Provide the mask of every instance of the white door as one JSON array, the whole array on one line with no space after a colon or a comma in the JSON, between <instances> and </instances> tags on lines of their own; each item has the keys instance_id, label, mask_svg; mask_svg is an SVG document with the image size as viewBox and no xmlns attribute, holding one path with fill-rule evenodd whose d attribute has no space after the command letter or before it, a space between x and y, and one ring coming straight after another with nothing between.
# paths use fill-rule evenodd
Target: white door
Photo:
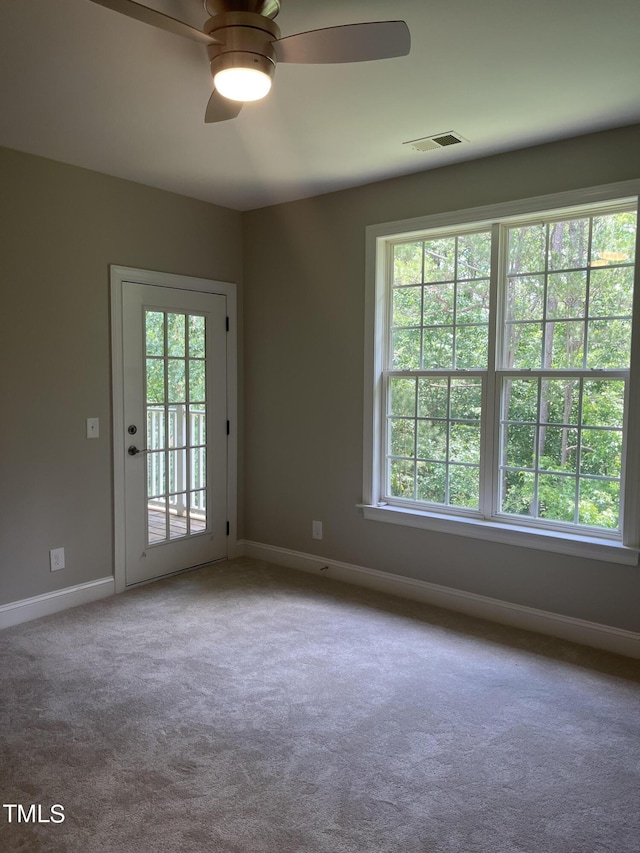
<instances>
[{"instance_id":1,"label":"white door","mask_svg":"<svg viewBox=\"0 0 640 853\"><path fill-rule=\"evenodd\" d=\"M227 481L226 296L125 282L122 286L124 398L125 569L127 586L227 557Z\"/></svg>"}]
</instances>

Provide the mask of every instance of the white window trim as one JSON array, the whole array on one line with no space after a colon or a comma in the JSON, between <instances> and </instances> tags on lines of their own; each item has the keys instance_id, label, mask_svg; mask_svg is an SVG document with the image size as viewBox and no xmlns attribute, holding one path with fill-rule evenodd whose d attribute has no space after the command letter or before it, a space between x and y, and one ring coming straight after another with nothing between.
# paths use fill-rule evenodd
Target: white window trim
<instances>
[{"instance_id":1,"label":"white window trim","mask_svg":"<svg viewBox=\"0 0 640 853\"><path fill-rule=\"evenodd\" d=\"M583 535L570 531L556 531L521 526L514 522L473 518L379 503L384 472L380 450L384 426L382 420L382 383L383 351L388 303L386 296L386 254L388 241L416 237L429 230L451 228L472 223L480 225L551 209L565 209L640 195L640 179L562 193L369 226L366 230L365 289L365 364L363 458L363 501L358 505L367 519L593 559L637 566L640 549L640 442L627 441L627 470L635 475L626 478L623 518L624 542ZM640 435L640 287L636 285L634 297L634 326L632 335L630 385L633 390L628 411L627 436ZM638 229L636 258L640 258L640 229Z\"/></svg>"}]
</instances>

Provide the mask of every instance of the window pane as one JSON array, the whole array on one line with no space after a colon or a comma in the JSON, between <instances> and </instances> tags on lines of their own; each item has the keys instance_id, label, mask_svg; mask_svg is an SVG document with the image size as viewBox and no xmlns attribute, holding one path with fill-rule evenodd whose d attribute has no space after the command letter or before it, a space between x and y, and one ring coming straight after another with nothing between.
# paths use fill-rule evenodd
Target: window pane
<instances>
[{"instance_id":1,"label":"window pane","mask_svg":"<svg viewBox=\"0 0 640 853\"><path fill-rule=\"evenodd\" d=\"M576 503L576 481L574 477L557 475L540 474L538 482L538 517L564 522L574 523Z\"/></svg>"},{"instance_id":2,"label":"window pane","mask_svg":"<svg viewBox=\"0 0 640 853\"><path fill-rule=\"evenodd\" d=\"M154 452L147 454L147 496L150 498L155 498L166 494L167 490L165 476L165 452Z\"/></svg>"},{"instance_id":3,"label":"window pane","mask_svg":"<svg viewBox=\"0 0 640 853\"><path fill-rule=\"evenodd\" d=\"M450 415L452 419L474 420L479 421L481 416L482 388L482 384L480 379L468 378L470 379L451 379L451 400Z\"/></svg>"},{"instance_id":4,"label":"window pane","mask_svg":"<svg viewBox=\"0 0 640 853\"><path fill-rule=\"evenodd\" d=\"M594 217L593 222L592 249L592 262L596 260L603 261L608 264L623 263L633 263L635 256L636 232L636 213L628 211Z\"/></svg>"},{"instance_id":5,"label":"window pane","mask_svg":"<svg viewBox=\"0 0 640 853\"><path fill-rule=\"evenodd\" d=\"M578 423L579 398L580 382L576 379L561 379L557 380L542 380L540 415L541 423L552 423L572 425Z\"/></svg>"},{"instance_id":6,"label":"window pane","mask_svg":"<svg viewBox=\"0 0 640 853\"><path fill-rule=\"evenodd\" d=\"M167 313L167 337L168 355L179 357L185 355L185 327L186 316L182 314Z\"/></svg>"},{"instance_id":7,"label":"window pane","mask_svg":"<svg viewBox=\"0 0 640 853\"><path fill-rule=\"evenodd\" d=\"M148 506L147 513L147 535L149 544L153 544L157 542L163 541L167 538L166 521L166 500L163 498L154 500L152 504Z\"/></svg>"},{"instance_id":8,"label":"window pane","mask_svg":"<svg viewBox=\"0 0 640 853\"><path fill-rule=\"evenodd\" d=\"M556 369L579 368L583 367L585 323L581 321L567 321L569 322L546 323L545 362L542 366Z\"/></svg>"},{"instance_id":9,"label":"window pane","mask_svg":"<svg viewBox=\"0 0 640 853\"><path fill-rule=\"evenodd\" d=\"M619 482L596 480L581 478L580 483L579 516L579 523L611 529L618 529L619 521L620 486Z\"/></svg>"},{"instance_id":10,"label":"window pane","mask_svg":"<svg viewBox=\"0 0 640 853\"><path fill-rule=\"evenodd\" d=\"M450 459L460 462L479 464L480 460L480 426L456 422L450 424L450 442L449 451Z\"/></svg>"},{"instance_id":11,"label":"window pane","mask_svg":"<svg viewBox=\"0 0 640 853\"><path fill-rule=\"evenodd\" d=\"M632 310L633 288L633 267L628 267L612 269L594 269L590 273L589 315L592 317L621 316L631 316Z\"/></svg>"},{"instance_id":12,"label":"window pane","mask_svg":"<svg viewBox=\"0 0 640 853\"><path fill-rule=\"evenodd\" d=\"M409 499L414 499L414 482L415 466L413 462L404 460L391 460L390 467L390 496L395 497Z\"/></svg>"},{"instance_id":13,"label":"window pane","mask_svg":"<svg viewBox=\"0 0 640 853\"><path fill-rule=\"evenodd\" d=\"M423 369L450 369L453 365L453 328L425 328L423 342L423 356L422 365Z\"/></svg>"},{"instance_id":14,"label":"window pane","mask_svg":"<svg viewBox=\"0 0 640 853\"><path fill-rule=\"evenodd\" d=\"M531 368L540 368L542 361L542 324L538 323L510 325L507 328L507 334L505 360L505 367L522 369Z\"/></svg>"},{"instance_id":15,"label":"window pane","mask_svg":"<svg viewBox=\"0 0 640 853\"><path fill-rule=\"evenodd\" d=\"M417 242L401 244L394 247L394 263L393 282L394 286L406 284L422 283L422 264L423 244L422 240Z\"/></svg>"},{"instance_id":16,"label":"window pane","mask_svg":"<svg viewBox=\"0 0 640 853\"><path fill-rule=\"evenodd\" d=\"M423 377L418 380L418 417L448 418L448 380L445 378L431 378Z\"/></svg>"},{"instance_id":17,"label":"window pane","mask_svg":"<svg viewBox=\"0 0 640 853\"><path fill-rule=\"evenodd\" d=\"M196 491L191 493L190 498L190 505L193 510L200 515L204 515L206 511L206 491Z\"/></svg>"},{"instance_id":18,"label":"window pane","mask_svg":"<svg viewBox=\"0 0 640 853\"><path fill-rule=\"evenodd\" d=\"M449 237L425 241L424 264L424 283L431 282L453 280L455 273L455 237Z\"/></svg>"},{"instance_id":19,"label":"window pane","mask_svg":"<svg viewBox=\"0 0 640 853\"><path fill-rule=\"evenodd\" d=\"M474 279L485 278L490 275L491 257L491 232L484 232L475 234L461 235L458 239L457 279Z\"/></svg>"},{"instance_id":20,"label":"window pane","mask_svg":"<svg viewBox=\"0 0 640 853\"><path fill-rule=\"evenodd\" d=\"M190 495L189 520L189 529L192 534L203 532L206 528L205 491L195 492Z\"/></svg>"},{"instance_id":21,"label":"window pane","mask_svg":"<svg viewBox=\"0 0 640 853\"><path fill-rule=\"evenodd\" d=\"M509 275L525 273L535 273L544 271L546 267L545 259L546 251L546 226L540 223L518 228L509 229L508 253L509 261Z\"/></svg>"},{"instance_id":22,"label":"window pane","mask_svg":"<svg viewBox=\"0 0 640 853\"><path fill-rule=\"evenodd\" d=\"M560 318L576 318L585 316L587 281L587 270L579 272L554 273L549 275L547 289L547 317L551 319Z\"/></svg>"},{"instance_id":23,"label":"window pane","mask_svg":"<svg viewBox=\"0 0 640 853\"><path fill-rule=\"evenodd\" d=\"M436 325L453 325L454 293L454 283L444 283L446 284L429 285L424 287L423 325L427 326Z\"/></svg>"},{"instance_id":24,"label":"window pane","mask_svg":"<svg viewBox=\"0 0 640 853\"><path fill-rule=\"evenodd\" d=\"M629 367L630 361L631 331L631 320L594 320L589 322L588 333L587 366L600 369L612 368L625 369Z\"/></svg>"},{"instance_id":25,"label":"window pane","mask_svg":"<svg viewBox=\"0 0 640 853\"><path fill-rule=\"evenodd\" d=\"M163 449L166 445L166 414L164 408L154 408L147 408L147 449L152 450Z\"/></svg>"},{"instance_id":26,"label":"window pane","mask_svg":"<svg viewBox=\"0 0 640 853\"><path fill-rule=\"evenodd\" d=\"M585 380L583 384L582 423L587 426L616 427L620 429L623 425L625 382L617 380Z\"/></svg>"},{"instance_id":27,"label":"window pane","mask_svg":"<svg viewBox=\"0 0 640 853\"><path fill-rule=\"evenodd\" d=\"M446 464L436 464L421 462L417 463L417 496L418 500L424 501L432 503L444 504L446 499L447 468Z\"/></svg>"},{"instance_id":28,"label":"window pane","mask_svg":"<svg viewBox=\"0 0 640 853\"><path fill-rule=\"evenodd\" d=\"M206 450L203 446L190 450L190 481L189 486L191 490L206 489Z\"/></svg>"},{"instance_id":29,"label":"window pane","mask_svg":"<svg viewBox=\"0 0 640 853\"><path fill-rule=\"evenodd\" d=\"M420 366L420 355L421 333L420 329L406 331L394 331L392 338L392 349L393 353L392 362L393 369L400 370L407 370L418 369Z\"/></svg>"},{"instance_id":30,"label":"window pane","mask_svg":"<svg viewBox=\"0 0 640 853\"><path fill-rule=\"evenodd\" d=\"M511 421L536 421L538 409L538 379L533 379L506 380L504 385L503 408L506 418Z\"/></svg>"},{"instance_id":31,"label":"window pane","mask_svg":"<svg viewBox=\"0 0 640 853\"><path fill-rule=\"evenodd\" d=\"M525 321L535 319L542 319L544 303L544 279L539 277L528 277L510 278L507 283L506 306L506 322Z\"/></svg>"},{"instance_id":32,"label":"window pane","mask_svg":"<svg viewBox=\"0 0 640 853\"><path fill-rule=\"evenodd\" d=\"M415 421L408 419L390 418L390 452L394 456L414 457L415 428Z\"/></svg>"},{"instance_id":33,"label":"window pane","mask_svg":"<svg viewBox=\"0 0 640 853\"><path fill-rule=\"evenodd\" d=\"M171 448L185 446L187 442L185 434L184 413L184 406L180 405L169 407L168 412L169 438L168 446Z\"/></svg>"},{"instance_id":34,"label":"window pane","mask_svg":"<svg viewBox=\"0 0 640 853\"><path fill-rule=\"evenodd\" d=\"M188 530L187 527L186 508L188 499L186 493L182 493L172 496L171 503L176 506L176 514L170 515L170 539L182 538L187 535Z\"/></svg>"},{"instance_id":35,"label":"window pane","mask_svg":"<svg viewBox=\"0 0 640 853\"><path fill-rule=\"evenodd\" d=\"M479 504L479 468L475 467L468 467L457 465L451 465L449 469L449 501L450 505L473 509L477 509Z\"/></svg>"},{"instance_id":36,"label":"window pane","mask_svg":"<svg viewBox=\"0 0 640 853\"><path fill-rule=\"evenodd\" d=\"M206 398L205 381L205 360L189 359L189 398L191 402L204 402Z\"/></svg>"},{"instance_id":37,"label":"window pane","mask_svg":"<svg viewBox=\"0 0 640 853\"><path fill-rule=\"evenodd\" d=\"M164 356L164 312L147 311L145 313L145 323L146 329L145 333L146 351L146 355L160 356Z\"/></svg>"},{"instance_id":38,"label":"window pane","mask_svg":"<svg viewBox=\"0 0 640 853\"><path fill-rule=\"evenodd\" d=\"M189 414L190 418L190 442L193 446L206 444L206 410L204 406L200 405L191 405Z\"/></svg>"},{"instance_id":39,"label":"window pane","mask_svg":"<svg viewBox=\"0 0 640 853\"><path fill-rule=\"evenodd\" d=\"M550 427L541 427L539 431L539 466L541 470L559 470L575 472L577 466L578 444L578 433L577 429Z\"/></svg>"},{"instance_id":40,"label":"window pane","mask_svg":"<svg viewBox=\"0 0 640 853\"><path fill-rule=\"evenodd\" d=\"M180 403L185 402L186 398L185 377L185 361L182 359L168 359L168 403Z\"/></svg>"},{"instance_id":41,"label":"window pane","mask_svg":"<svg viewBox=\"0 0 640 853\"><path fill-rule=\"evenodd\" d=\"M568 269L582 267L586 267L588 259L590 221L588 217L574 220L554 222L549 225L549 269Z\"/></svg>"},{"instance_id":42,"label":"window pane","mask_svg":"<svg viewBox=\"0 0 640 853\"><path fill-rule=\"evenodd\" d=\"M581 474L590 474L618 478L621 472L622 442L622 432L615 430L603 430L583 429L582 434L580 469Z\"/></svg>"},{"instance_id":43,"label":"window pane","mask_svg":"<svg viewBox=\"0 0 640 853\"><path fill-rule=\"evenodd\" d=\"M422 313L422 287L405 287L393 289L393 310L392 325L395 327L420 326Z\"/></svg>"},{"instance_id":44,"label":"window pane","mask_svg":"<svg viewBox=\"0 0 640 853\"><path fill-rule=\"evenodd\" d=\"M504 434L504 464L510 467L525 468L534 468L534 452L536 427L529 425L510 424L505 427Z\"/></svg>"},{"instance_id":45,"label":"window pane","mask_svg":"<svg viewBox=\"0 0 640 853\"><path fill-rule=\"evenodd\" d=\"M419 459L427 460L446 461L447 455L447 421L423 420L418 420L417 425L417 455Z\"/></svg>"},{"instance_id":46,"label":"window pane","mask_svg":"<svg viewBox=\"0 0 640 853\"><path fill-rule=\"evenodd\" d=\"M392 377L389 382L389 414L406 417L415 417L416 411L416 380L411 378L397 377Z\"/></svg>"},{"instance_id":47,"label":"window pane","mask_svg":"<svg viewBox=\"0 0 640 853\"><path fill-rule=\"evenodd\" d=\"M182 449L180 450L173 450L168 452L169 469L168 474L168 480L169 492L173 494L180 491L186 487L186 450Z\"/></svg>"},{"instance_id":48,"label":"window pane","mask_svg":"<svg viewBox=\"0 0 640 853\"><path fill-rule=\"evenodd\" d=\"M456 294L456 321L457 325L476 323L487 324L489 320L489 279L470 282L464 282L457 285Z\"/></svg>"},{"instance_id":49,"label":"window pane","mask_svg":"<svg viewBox=\"0 0 640 853\"><path fill-rule=\"evenodd\" d=\"M456 328L455 349L455 358L456 368L463 369L483 368L487 367L488 349L488 326L462 326Z\"/></svg>"},{"instance_id":50,"label":"window pane","mask_svg":"<svg viewBox=\"0 0 640 853\"><path fill-rule=\"evenodd\" d=\"M535 512L535 474L521 471L505 471L503 480L502 491L501 512L527 516L533 516Z\"/></svg>"},{"instance_id":51,"label":"window pane","mask_svg":"<svg viewBox=\"0 0 640 853\"><path fill-rule=\"evenodd\" d=\"M164 370L164 359L148 358L146 361L146 402L148 405L153 404L160 404L164 403L165 397Z\"/></svg>"},{"instance_id":52,"label":"window pane","mask_svg":"<svg viewBox=\"0 0 640 853\"><path fill-rule=\"evenodd\" d=\"M202 359L205 355L205 317L196 315L189 315L189 356L193 358L201 357Z\"/></svg>"}]
</instances>

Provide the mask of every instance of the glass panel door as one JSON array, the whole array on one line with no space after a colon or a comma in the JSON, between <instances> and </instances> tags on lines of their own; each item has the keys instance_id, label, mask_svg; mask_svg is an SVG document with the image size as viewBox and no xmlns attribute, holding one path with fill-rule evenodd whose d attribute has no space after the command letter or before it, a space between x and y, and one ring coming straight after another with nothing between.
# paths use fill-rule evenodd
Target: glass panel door
<instances>
[{"instance_id":1,"label":"glass panel door","mask_svg":"<svg viewBox=\"0 0 640 853\"><path fill-rule=\"evenodd\" d=\"M125 461L126 551L127 584L137 583L227 556L227 474L226 301L224 296L126 282L123 286L124 374L124 409L128 435Z\"/></svg>"}]
</instances>

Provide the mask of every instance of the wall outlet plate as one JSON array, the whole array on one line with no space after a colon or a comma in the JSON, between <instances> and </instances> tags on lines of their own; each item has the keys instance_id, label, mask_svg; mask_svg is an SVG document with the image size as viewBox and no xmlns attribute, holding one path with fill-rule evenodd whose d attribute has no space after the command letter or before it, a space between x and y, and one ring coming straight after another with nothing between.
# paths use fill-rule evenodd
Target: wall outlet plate
<instances>
[{"instance_id":1,"label":"wall outlet plate","mask_svg":"<svg viewBox=\"0 0 640 853\"><path fill-rule=\"evenodd\" d=\"M312 523L312 538L320 540L323 538L322 522L314 520Z\"/></svg>"},{"instance_id":2,"label":"wall outlet plate","mask_svg":"<svg viewBox=\"0 0 640 853\"><path fill-rule=\"evenodd\" d=\"M51 571L57 571L65 568L65 557L64 548L58 548L50 550L50 567Z\"/></svg>"}]
</instances>

